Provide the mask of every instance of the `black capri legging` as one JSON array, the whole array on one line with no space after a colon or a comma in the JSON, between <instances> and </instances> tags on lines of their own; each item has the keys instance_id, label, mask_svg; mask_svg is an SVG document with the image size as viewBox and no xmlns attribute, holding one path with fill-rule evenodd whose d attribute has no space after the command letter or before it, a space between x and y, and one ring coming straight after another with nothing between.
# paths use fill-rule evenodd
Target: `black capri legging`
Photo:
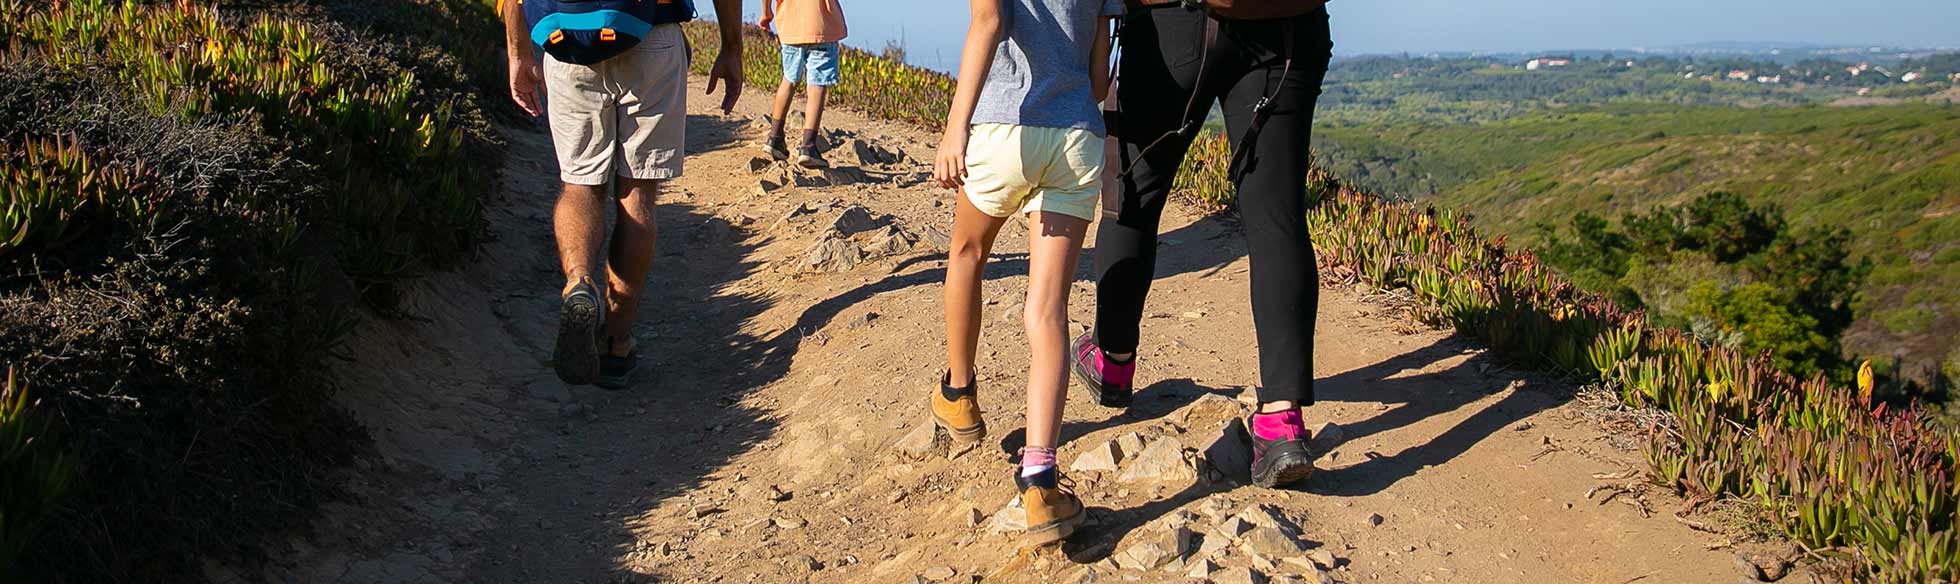
<instances>
[{"instance_id":1,"label":"black capri legging","mask_svg":"<svg viewBox=\"0 0 1960 584\"><path fill-rule=\"evenodd\" d=\"M1176 173L1194 136L1171 134L1185 123L1187 96L1198 91L1193 117L1207 116L1213 102L1221 101L1229 139L1236 148L1249 149L1236 189L1251 261L1251 294L1262 384L1257 393L1261 402L1289 400L1312 404L1312 347L1317 306L1317 269L1306 223L1305 179L1309 163L1309 135L1313 112L1333 49L1325 10L1288 20L1223 21L1209 54L1202 88L1197 86L1207 18L1206 14L1175 7L1131 12L1124 25L1117 97L1121 111L1111 132L1119 140L1121 164L1132 171L1120 181L1120 201L1113 220L1102 221L1096 249L1098 269L1096 342L1108 353L1136 352L1144 302L1153 278L1159 222ZM1252 131L1255 103L1273 95L1270 114L1257 131ZM1293 64L1283 73L1288 33L1293 35Z\"/></svg>"}]
</instances>

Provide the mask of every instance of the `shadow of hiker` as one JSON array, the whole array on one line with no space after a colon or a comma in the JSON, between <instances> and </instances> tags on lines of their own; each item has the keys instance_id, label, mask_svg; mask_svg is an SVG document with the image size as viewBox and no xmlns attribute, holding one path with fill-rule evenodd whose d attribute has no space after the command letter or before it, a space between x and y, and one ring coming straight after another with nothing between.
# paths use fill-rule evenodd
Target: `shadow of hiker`
<instances>
[{"instance_id":1,"label":"shadow of hiker","mask_svg":"<svg viewBox=\"0 0 1960 584\"><path fill-rule=\"evenodd\" d=\"M1431 418L1463 409L1524 379L1524 375L1495 373L1493 356L1480 352L1447 369L1410 374L1465 353L1470 346L1467 338L1453 335L1369 366L1329 377L1317 382L1317 402L1379 403L1386 409L1366 419L1342 425L1346 443L1403 428ZM1324 470L1296 489L1327 496L1364 496L1378 493L1426 467L1442 464L1459 456L1485 438L1525 418L1565 402L1571 395L1534 391L1514 391L1486 405L1443 432L1391 456L1366 451L1364 462Z\"/></svg>"},{"instance_id":2,"label":"shadow of hiker","mask_svg":"<svg viewBox=\"0 0 1960 584\"><path fill-rule=\"evenodd\" d=\"M1212 389L1198 384L1190 379L1164 379L1137 391L1135 401L1131 407L1123 410L1115 410L1095 405L1094 399L1081 386L1079 381L1071 379L1065 408L1089 408L1099 412L1115 411L1115 415L1091 422L1063 422L1058 443L1065 445L1081 437L1105 429L1159 418L1196 401L1201 395L1212 394L1234 399L1244 388ZM1018 451L1025 443L1025 428L1017 428L1003 436L999 443L1001 450L1009 455L1009 461L1018 463Z\"/></svg>"}]
</instances>

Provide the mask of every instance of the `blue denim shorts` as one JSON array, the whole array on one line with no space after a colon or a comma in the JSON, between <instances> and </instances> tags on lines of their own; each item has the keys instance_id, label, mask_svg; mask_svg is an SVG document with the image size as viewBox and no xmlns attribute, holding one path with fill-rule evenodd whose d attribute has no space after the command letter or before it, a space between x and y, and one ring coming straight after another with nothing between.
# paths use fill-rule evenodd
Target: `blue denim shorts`
<instances>
[{"instance_id":1,"label":"blue denim shorts","mask_svg":"<svg viewBox=\"0 0 1960 584\"><path fill-rule=\"evenodd\" d=\"M831 86L839 81L839 47L836 42L804 45L792 45L786 44L781 46L782 68L785 81L793 83L804 82L816 86Z\"/></svg>"}]
</instances>

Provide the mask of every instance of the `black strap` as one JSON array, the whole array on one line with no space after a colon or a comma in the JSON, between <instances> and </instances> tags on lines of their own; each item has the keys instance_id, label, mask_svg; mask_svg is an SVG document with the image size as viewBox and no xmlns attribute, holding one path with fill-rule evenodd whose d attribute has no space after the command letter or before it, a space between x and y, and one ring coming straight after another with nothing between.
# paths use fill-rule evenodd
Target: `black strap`
<instances>
[{"instance_id":1,"label":"black strap","mask_svg":"<svg viewBox=\"0 0 1960 584\"><path fill-rule=\"evenodd\" d=\"M1295 21L1289 18L1283 25L1284 62L1277 90L1270 88L1270 77L1268 77L1269 89L1253 107L1253 117L1244 135L1238 144L1232 146L1232 159L1228 167L1228 180L1236 184L1251 165L1251 146L1256 146L1258 137L1271 112L1275 100L1283 90L1285 80L1290 74L1295 54Z\"/></svg>"},{"instance_id":2,"label":"black strap","mask_svg":"<svg viewBox=\"0 0 1960 584\"><path fill-rule=\"evenodd\" d=\"M1206 95L1206 79L1210 63L1209 54L1216 43L1219 32L1219 21L1207 15L1203 43L1197 76L1193 87L1183 111L1180 126L1175 130L1161 135L1138 152L1132 160L1124 161L1124 167L1118 176L1119 180L1128 176L1136 167L1136 161L1141 159L1172 136L1184 137L1189 135L1201 125L1202 118L1193 119L1193 111L1197 106L1201 95Z\"/></svg>"}]
</instances>

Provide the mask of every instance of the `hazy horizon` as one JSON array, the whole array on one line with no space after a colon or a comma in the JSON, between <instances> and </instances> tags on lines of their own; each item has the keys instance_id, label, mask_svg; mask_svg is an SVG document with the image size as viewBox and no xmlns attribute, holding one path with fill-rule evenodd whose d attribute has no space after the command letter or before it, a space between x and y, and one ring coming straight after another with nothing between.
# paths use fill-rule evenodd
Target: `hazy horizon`
<instances>
[{"instance_id":1,"label":"hazy horizon","mask_svg":"<svg viewBox=\"0 0 1960 584\"><path fill-rule=\"evenodd\" d=\"M1629 49L1732 42L1861 47L1960 48L1960 30L1950 25L1960 21L1960 3L1947 0L1879 0L1859 6L1820 0L1735 0L1717 5L1683 0L1657 0L1641 3L1588 0L1489 0L1475 4L1452 0L1336 0L1330 3L1337 55L1459 53L1505 53ZM906 0L841 0L852 30L846 44L871 50L902 38L914 65L953 69L966 23L965 2ZM744 20L753 23L760 14L760 3L746 1ZM712 0L696 0L705 17L713 17Z\"/></svg>"}]
</instances>

